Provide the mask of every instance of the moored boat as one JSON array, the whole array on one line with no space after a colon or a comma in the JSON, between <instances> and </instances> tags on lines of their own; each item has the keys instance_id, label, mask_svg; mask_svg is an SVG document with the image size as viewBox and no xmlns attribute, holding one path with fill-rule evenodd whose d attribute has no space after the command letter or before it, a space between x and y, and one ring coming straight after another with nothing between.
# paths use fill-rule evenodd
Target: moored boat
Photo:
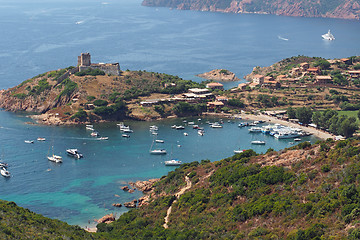
<instances>
[{"instance_id":1,"label":"moored boat","mask_svg":"<svg viewBox=\"0 0 360 240\"><path fill-rule=\"evenodd\" d=\"M155 150L150 150L150 154L157 155L162 155L167 154L166 150L164 149L153 149Z\"/></svg>"},{"instance_id":2,"label":"moored boat","mask_svg":"<svg viewBox=\"0 0 360 240\"><path fill-rule=\"evenodd\" d=\"M157 143L164 143L164 140L158 139L154 141Z\"/></svg>"},{"instance_id":3,"label":"moored boat","mask_svg":"<svg viewBox=\"0 0 360 240\"><path fill-rule=\"evenodd\" d=\"M260 127L250 127L252 128L248 129L249 133L261 133L262 132L262 128Z\"/></svg>"},{"instance_id":4,"label":"moored boat","mask_svg":"<svg viewBox=\"0 0 360 240\"><path fill-rule=\"evenodd\" d=\"M62 162L62 157L54 154L50 156L47 156L48 160L53 162L60 163Z\"/></svg>"},{"instance_id":5,"label":"moored boat","mask_svg":"<svg viewBox=\"0 0 360 240\"><path fill-rule=\"evenodd\" d=\"M130 138L130 135L126 134L122 134L122 137L126 138Z\"/></svg>"},{"instance_id":6,"label":"moored boat","mask_svg":"<svg viewBox=\"0 0 360 240\"><path fill-rule=\"evenodd\" d=\"M176 159L172 159L164 162L166 166L178 166L182 164L182 162L180 160Z\"/></svg>"},{"instance_id":7,"label":"moored boat","mask_svg":"<svg viewBox=\"0 0 360 240\"><path fill-rule=\"evenodd\" d=\"M0 174L5 177L10 177L11 176L9 171L4 167L1 167L0 170Z\"/></svg>"},{"instance_id":8,"label":"moored boat","mask_svg":"<svg viewBox=\"0 0 360 240\"><path fill-rule=\"evenodd\" d=\"M251 144L258 145L265 145L265 141L255 140L256 141L251 141Z\"/></svg>"},{"instance_id":9,"label":"moored boat","mask_svg":"<svg viewBox=\"0 0 360 240\"><path fill-rule=\"evenodd\" d=\"M82 155L78 150L79 149L67 149L66 151L69 155L79 159L83 157L83 153Z\"/></svg>"},{"instance_id":10,"label":"moored boat","mask_svg":"<svg viewBox=\"0 0 360 240\"><path fill-rule=\"evenodd\" d=\"M236 154L244 152L246 150L242 150L238 149L240 150L234 150L233 152Z\"/></svg>"},{"instance_id":11,"label":"moored boat","mask_svg":"<svg viewBox=\"0 0 360 240\"><path fill-rule=\"evenodd\" d=\"M331 41L336 39L335 38L333 35L333 33L332 35L329 29L328 32L328 33L322 35L322 37L323 39Z\"/></svg>"},{"instance_id":12,"label":"moored boat","mask_svg":"<svg viewBox=\"0 0 360 240\"><path fill-rule=\"evenodd\" d=\"M38 136L37 141L45 141L47 139L40 137L39 138Z\"/></svg>"},{"instance_id":13,"label":"moored boat","mask_svg":"<svg viewBox=\"0 0 360 240\"><path fill-rule=\"evenodd\" d=\"M34 141L32 140L26 140L23 142L30 144L34 143Z\"/></svg>"}]
</instances>

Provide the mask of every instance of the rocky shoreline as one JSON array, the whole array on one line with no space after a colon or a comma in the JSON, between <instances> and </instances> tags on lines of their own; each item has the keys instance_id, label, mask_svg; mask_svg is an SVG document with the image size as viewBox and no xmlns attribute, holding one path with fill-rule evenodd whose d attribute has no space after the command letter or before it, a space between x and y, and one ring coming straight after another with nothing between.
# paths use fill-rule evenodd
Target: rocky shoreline
<instances>
[{"instance_id":1,"label":"rocky shoreline","mask_svg":"<svg viewBox=\"0 0 360 240\"><path fill-rule=\"evenodd\" d=\"M240 79L235 76L235 74L225 69L216 69L209 72L204 73L196 75L197 76L205 79L217 81L239 81Z\"/></svg>"}]
</instances>

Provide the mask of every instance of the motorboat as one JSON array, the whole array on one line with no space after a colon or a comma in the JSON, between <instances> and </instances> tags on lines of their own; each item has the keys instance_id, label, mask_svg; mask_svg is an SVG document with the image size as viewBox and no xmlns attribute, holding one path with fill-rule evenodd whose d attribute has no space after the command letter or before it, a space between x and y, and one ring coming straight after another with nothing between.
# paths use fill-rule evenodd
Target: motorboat
<instances>
[{"instance_id":1,"label":"motorboat","mask_svg":"<svg viewBox=\"0 0 360 240\"><path fill-rule=\"evenodd\" d=\"M155 150L150 150L150 154L157 155L162 155L167 154L166 150L164 149L153 149Z\"/></svg>"},{"instance_id":2,"label":"motorboat","mask_svg":"<svg viewBox=\"0 0 360 240\"><path fill-rule=\"evenodd\" d=\"M177 125L172 125L171 127L172 129L176 129Z\"/></svg>"},{"instance_id":3,"label":"motorboat","mask_svg":"<svg viewBox=\"0 0 360 240\"><path fill-rule=\"evenodd\" d=\"M66 151L68 155L69 153L69 155L74 157L78 159L79 159L83 157L83 153L82 155L78 150L79 149L67 149Z\"/></svg>"},{"instance_id":4,"label":"motorboat","mask_svg":"<svg viewBox=\"0 0 360 240\"><path fill-rule=\"evenodd\" d=\"M255 140L256 141L251 141L251 144L258 145L265 145L265 141Z\"/></svg>"},{"instance_id":5,"label":"motorboat","mask_svg":"<svg viewBox=\"0 0 360 240\"><path fill-rule=\"evenodd\" d=\"M187 123L189 124L187 125L192 125L196 124L192 121Z\"/></svg>"},{"instance_id":6,"label":"motorboat","mask_svg":"<svg viewBox=\"0 0 360 240\"><path fill-rule=\"evenodd\" d=\"M157 131L158 129L159 128L155 125L153 125L149 127L150 129L150 131Z\"/></svg>"},{"instance_id":7,"label":"motorboat","mask_svg":"<svg viewBox=\"0 0 360 240\"><path fill-rule=\"evenodd\" d=\"M293 131L287 131L283 132L279 132L274 135L275 138L280 139L296 138L300 136L301 135L297 132Z\"/></svg>"},{"instance_id":8,"label":"motorboat","mask_svg":"<svg viewBox=\"0 0 360 240\"><path fill-rule=\"evenodd\" d=\"M157 143L164 143L164 140L158 139L154 141Z\"/></svg>"},{"instance_id":9,"label":"motorboat","mask_svg":"<svg viewBox=\"0 0 360 240\"><path fill-rule=\"evenodd\" d=\"M0 170L0 174L5 177L10 177L11 176L9 171L4 167L1 167Z\"/></svg>"},{"instance_id":10,"label":"motorboat","mask_svg":"<svg viewBox=\"0 0 360 240\"><path fill-rule=\"evenodd\" d=\"M97 138L97 140L108 140L110 138L106 137L99 137L101 138Z\"/></svg>"},{"instance_id":11,"label":"motorboat","mask_svg":"<svg viewBox=\"0 0 360 240\"><path fill-rule=\"evenodd\" d=\"M242 150L238 149L240 150L234 150L233 152L236 154L244 152L246 150Z\"/></svg>"},{"instance_id":12,"label":"motorboat","mask_svg":"<svg viewBox=\"0 0 360 240\"><path fill-rule=\"evenodd\" d=\"M93 125L89 124L87 124L86 127L90 127L93 128Z\"/></svg>"},{"instance_id":13,"label":"motorboat","mask_svg":"<svg viewBox=\"0 0 360 240\"><path fill-rule=\"evenodd\" d=\"M176 159L172 159L164 162L166 166L178 166L182 164L182 162L180 160Z\"/></svg>"},{"instance_id":14,"label":"motorboat","mask_svg":"<svg viewBox=\"0 0 360 240\"><path fill-rule=\"evenodd\" d=\"M4 167L5 168L9 167L8 166L8 164L3 162L0 162L0 168Z\"/></svg>"},{"instance_id":15,"label":"motorboat","mask_svg":"<svg viewBox=\"0 0 360 240\"><path fill-rule=\"evenodd\" d=\"M45 141L47 139L40 137L39 138L38 136L37 141Z\"/></svg>"},{"instance_id":16,"label":"motorboat","mask_svg":"<svg viewBox=\"0 0 360 240\"><path fill-rule=\"evenodd\" d=\"M97 132L93 132L90 134L92 137L96 137L99 136L99 133Z\"/></svg>"},{"instance_id":17,"label":"motorboat","mask_svg":"<svg viewBox=\"0 0 360 240\"><path fill-rule=\"evenodd\" d=\"M124 133L131 133L134 131L129 128L126 128L122 130Z\"/></svg>"},{"instance_id":18,"label":"motorboat","mask_svg":"<svg viewBox=\"0 0 360 240\"><path fill-rule=\"evenodd\" d=\"M203 136L204 135L204 131L202 130L198 130L198 135Z\"/></svg>"},{"instance_id":19,"label":"motorboat","mask_svg":"<svg viewBox=\"0 0 360 240\"><path fill-rule=\"evenodd\" d=\"M188 133L184 132L183 134L184 136L188 136Z\"/></svg>"},{"instance_id":20,"label":"motorboat","mask_svg":"<svg viewBox=\"0 0 360 240\"><path fill-rule=\"evenodd\" d=\"M47 156L48 160L53 162L60 163L62 162L62 157L54 154L50 156Z\"/></svg>"},{"instance_id":21,"label":"motorboat","mask_svg":"<svg viewBox=\"0 0 360 240\"><path fill-rule=\"evenodd\" d=\"M335 38L331 33L329 29L328 32L328 33L322 35L322 38L326 40L333 41L331 40L335 40Z\"/></svg>"},{"instance_id":22,"label":"motorboat","mask_svg":"<svg viewBox=\"0 0 360 240\"><path fill-rule=\"evenodd\" d=\"M175 129L180 130L186 129L185 128L185 127L181 125L178 126L177 125Z\"/></svg>"},{"instance_id":23,"label":"motorboat","mask_svg":"<svg viewBox=\"0 0 360 240\"><path fill-rule=\"evenodd\" d=\"M222 128L223 126L216 122L216 123L211 124L211 126L209 127L214 128Z\"/></svg>"},{"instance_id":24,"label":"motorboat","mask_svg":"<svg viewBox=\"0 0 360 240\"><path fill-rule=\"evenodd\" d=\"M35 142L32 140L25 140L24 142L29 144L33 144Z\"/></svg>"},{"instance_id":25,"label":"motorboat","mask_svg":"<svg viewBox=\"0 0 360 240\"><path fill-rule=\"evenodd\" d=\"M262 128L260 127L250 127L252 128L248 129L249 133L261 133L262 132Z\"/></svg>"},{"instance_id":26,"label":"motorboat","mask_svg":"<svg viewBox=\"0 0 360 240\"><path fill-rule=\"evenodd\" d=\"M200 127L197 125L193 125L193 129L198 129Z\"/></svg>"},{"instance_id":27,"label":"motorboat","mask_svg":"<svg viewBox=\"0 0 360 240\"><path fill-rule=\"evenodd\" d=\"M122 134L122 137L126 138L130 138L130 135L126 134Z\"/></svg>"},{"instance_id":28,"label":"motorboat","mask_svg":"<svg viewBox=\"0 0 360 240\"><path fill-rule=\"evenodd\" d=\"M93 125L89 126L87 124L86 129L87 130L94 131L94 128L91 126Z\"/></svg>"},{"instance_id":29,"label":"motorboat","mask_svg":"<svg viewBox=\"0 0 360 240\"><path fill-rule=\"evenodd\" d=\"M301 141L303 139L299 138L295 138L294 141Z\"/></svg>"}]
</instances>

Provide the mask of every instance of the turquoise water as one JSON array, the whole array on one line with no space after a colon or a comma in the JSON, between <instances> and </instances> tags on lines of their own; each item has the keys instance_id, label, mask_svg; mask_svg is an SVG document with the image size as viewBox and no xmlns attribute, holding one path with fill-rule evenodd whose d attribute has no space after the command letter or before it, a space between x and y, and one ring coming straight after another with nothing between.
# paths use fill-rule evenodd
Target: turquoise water
<instances>
[{"instance_id":1,"label":"turquoise water","mask_svg":"<svg viewBox=\"0 0 360 240\"><path fill-rule=\"evenodd\" d=\"M143 70L173 74L188 79L199 81L195 74L206 72L215 68L226 68L236 73L240 77L251 72L254 66L267 66L286 57L300 55L319 56L329 58L359 55L360 29L359 21L329 19L301 18L246 14L241 15L203 12L170 10L165 8L142 8L140 0L114 0L103 2L95 0L63 1L47 1L3 0L0 9L0 27L2 31L0 55L0 88L9 88L40 73L77 64L77 56L82 52L91 52L93 62L119 62L122 69ZM30 120L23 115L0 111L0 134L2 159L10 164L11 179L0 178L0 199L15 201L22 206L49 217L60 219L72 224L89 225L88 221L111 212L121 214L126 208L115 209L110 205L115 202L122 203L139 197L141 193L126 194L119 188L128 182L162 176L173 168L164 166L163 162L171 156L151 156L149 152L153 137L147 128L154 123L140 122L126 122L135 130L130 139L122 138L115 124L103 124L94 126L104 136L109 136L109 141L97 141L90 137L84 126L54 127L24 124ZM190 136L184 136L182 131L177 131L170 128L174 123L180 124L182 120L169 120L155 123L160 127L159 138L166 140L163 146L175 157L184 162L199 161L203 159L218 160L231 155L234 149L253 149L260 153L271 147L277 150L291 146L288 140L277 140L261 134L249 134L245 128L239 129L236 123L225 123L223 129L211 129L206 125L206 134L201 138L193 129L186 129ZM45 158L53 144L55 153L63 156L64 162L60 165L53 164ZM65 150L70 147L79 149L86 155L83 159L75 160L65 155ZM330 42L322 40L320 36L325 33L330 28L337 40ZM24 140L36 139L44 136L48 141L25 145ZM259 139L267 142L266 146L251 146L250 141ZM237 83L225 83L227 88L237 85ZM316 141L311 136L303 140ZM290 39L285 41L278 37Z\"/></svg>"}]
</instances>

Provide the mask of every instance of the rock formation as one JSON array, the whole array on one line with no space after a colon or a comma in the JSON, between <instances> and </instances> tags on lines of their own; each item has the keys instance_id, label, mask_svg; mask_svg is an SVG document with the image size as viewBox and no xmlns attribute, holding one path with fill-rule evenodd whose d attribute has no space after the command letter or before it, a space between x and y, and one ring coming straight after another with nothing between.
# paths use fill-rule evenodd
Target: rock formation
<instances>
[{"instance_id":1,"label":"rock formation","mask_svg":"<svg viewBox=\"0 0 360 240\"><path fill-rule=\"evenodd\" d=\"M198 74L197 76L205 79L217 81L236 81L240 80L235 76L235 74L227 70L223 69L216 69L209 72L201 74Z\"/></svg>"}]
</instances>

